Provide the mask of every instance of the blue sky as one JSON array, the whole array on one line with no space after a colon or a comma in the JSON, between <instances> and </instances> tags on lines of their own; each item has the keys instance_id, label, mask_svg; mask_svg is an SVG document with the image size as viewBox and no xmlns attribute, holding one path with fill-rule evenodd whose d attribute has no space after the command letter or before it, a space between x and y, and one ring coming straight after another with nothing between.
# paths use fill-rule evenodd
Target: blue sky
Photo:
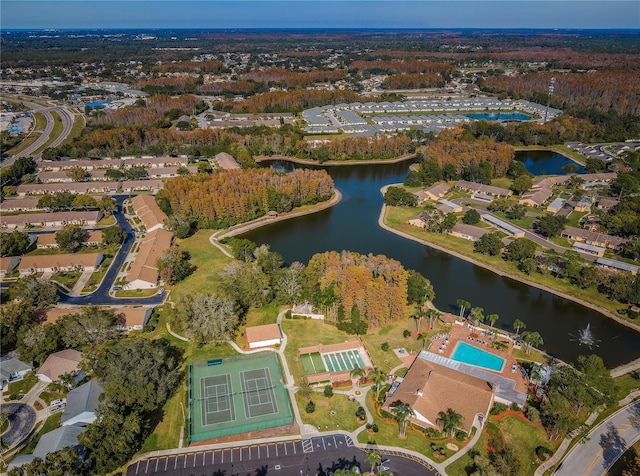
<instances>
[{"instance_id":1,"label":"blue sky","mask_svg":"<svg viewBox=\"0 0 640 476\"><path fill-rule=\"evenodd\" d=\"M568 28L601 29L624 28L640 29L640 0L599 0L595 1L573 0L456 0L441 1L417 0L394 1L388 0L203 0L169 1L147 0L93 0L71 1L47 0L0 0L0 25L1 29L44 28L313 28Z\"/></svg>"}]
</instances>

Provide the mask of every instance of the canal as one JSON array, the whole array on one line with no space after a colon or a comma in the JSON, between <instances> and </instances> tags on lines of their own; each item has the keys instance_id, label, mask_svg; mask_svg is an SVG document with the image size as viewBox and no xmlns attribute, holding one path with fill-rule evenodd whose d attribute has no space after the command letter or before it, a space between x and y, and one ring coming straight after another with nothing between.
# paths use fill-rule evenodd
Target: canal
<instances>
[{"instance_id":1,"label":"canal","mask_svg":"<svg viewBox=\"0 0 640 476\"><path fill-rule=\"evenodd\" d=\"M609 368L640 358L640 334L588 308L497 274L440 251L435 250L382 229L377 223L383 201L380 191L381 186L404 181L410 162L393 164L363 165L326 167L343 197L340 203L330 209L265 226L241 235L259 244L269 244L272 250L281 253L287 263L295 261L307 263L313 254L330 250L347 250L361 253L383 254L402 262L406 269L416 269L431 281L436 293L434 304L440 309L454 313L458 312L456 301L462 298L484 309L484 315L496 313L500 316L495 327L511 330L513 322L518 319L526 323L527 330L540 332L544 340L542 348L552 355L570 363L580 354L598 353ZM597 341L592 350L579 343L577 336L589 324ZM290 168L291 164L275 164Z\"/></svg>"}]
</instances>

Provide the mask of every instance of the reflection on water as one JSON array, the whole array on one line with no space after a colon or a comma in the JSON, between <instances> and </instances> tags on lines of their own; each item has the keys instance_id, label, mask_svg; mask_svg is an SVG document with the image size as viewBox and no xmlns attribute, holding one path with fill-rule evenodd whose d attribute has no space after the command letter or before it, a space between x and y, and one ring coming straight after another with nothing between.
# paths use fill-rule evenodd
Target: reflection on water
<instances>
[{"instance_id":1,"label":"reflection on water","mask_svg":"<svg viewBox=\"0 0 640 476\"><path fill-rule=\"evenodd\" d=\"M452 256L398 236L379 227L378 218L383 201L379 190L383 185L402 182L408 170L409 162L399 164L327 167L344 199L335 207L313 214L271 224L243 235L259 244L267 243L274 250L282 254L286 262L299 261L306 263L313 254L330 250L348 250L363 253L383 254L398 260L406 267L418 270L432 282L436 293L435 306L458 315L457 299L465 299L475 306L483 307L485 315L496 313L500 316L495 327L510 330L515 319L525 321L528 330L540 332L544 340L544 349L564 361L573 361L577 355L587 353L588 349L568 337L589 325L600 341L597 352L610 367L624 363L640 357L640 334L629 329L588 308L478 267Z\"/></svg>"}]
</instances>

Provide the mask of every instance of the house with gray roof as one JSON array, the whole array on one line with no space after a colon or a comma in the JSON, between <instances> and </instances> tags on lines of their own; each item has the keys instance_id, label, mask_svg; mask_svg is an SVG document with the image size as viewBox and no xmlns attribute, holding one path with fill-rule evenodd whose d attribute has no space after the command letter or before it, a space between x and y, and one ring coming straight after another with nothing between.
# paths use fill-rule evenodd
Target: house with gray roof
<instances>
[{"instance_id":1,"label":"house with gray roof","mask_svg":"<svg viewBox=\"0 0 640 476\"><path fill-rule=\"evenodd\" d=\"M6 389L6 386L13 381L22 380L24 376L33 370L33 365L24 362L18 359L14 351L3 356L0 362L0 366L1 386L2 390Z\"/></svg>"},{"instance_id":2,"label":"house with gray roof","mask_svg":"<svg viewBox=\"0 0 640 476\"><path fill-rule=\"evenodd\" d=\"M44 460L48 454L67 448L74 448L83 449L78 440L78 436L84 432L85 428L77 426L62 426L50 432L46 433L41 437L32 454L17 456L9 465L8 470L30 463L36 458L40 458Z\"/></svg>"},{"instance_id":3,"label":"house with gray roof","mask_svg":"<svg viewBox=\"0 0 640 476\"><path fill-rule=\"evenodd\" d=\"M100 401L100 397L104 390L102 386L96 380L92 380L68 392L67 400L65 409L61 417L61 426L85 426L93 422L96 418L95 411Z\"/></svg>"}]
</instances>

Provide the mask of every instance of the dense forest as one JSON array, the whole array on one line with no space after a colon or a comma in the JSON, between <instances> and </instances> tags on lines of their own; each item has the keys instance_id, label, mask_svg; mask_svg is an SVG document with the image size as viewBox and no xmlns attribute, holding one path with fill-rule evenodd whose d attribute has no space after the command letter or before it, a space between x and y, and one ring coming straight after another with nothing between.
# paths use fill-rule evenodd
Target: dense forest
<instances>
[{"instance_id":1,"label":"dense forest","mask_svg":"<svg viewBox=\"0 0 640 476\"><path fill-rule=\"evenodd\" d=\"M211 175L203 174L173 178L167 181L158 199L166 210L168 203L173 214L185 216L197 222L200 228L223 228L264 216L270 211L287 212L296 207L317 203L329 199L334 191L332 178L323 170L318 171L299 169L287 174L265 169L252 169L250 170L216 170Z\"/></svg>"}]
</instances>

